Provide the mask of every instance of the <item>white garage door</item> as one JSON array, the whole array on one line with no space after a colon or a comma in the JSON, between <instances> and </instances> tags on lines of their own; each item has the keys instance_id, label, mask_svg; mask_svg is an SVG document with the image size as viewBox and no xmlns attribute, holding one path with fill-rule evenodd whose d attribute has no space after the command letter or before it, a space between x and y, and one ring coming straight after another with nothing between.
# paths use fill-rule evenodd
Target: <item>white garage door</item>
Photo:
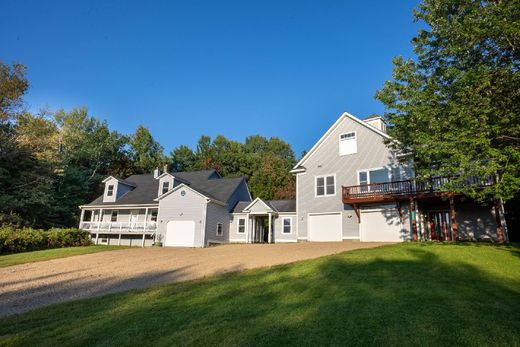
<instances>
[{"instance_id":1,"label":"white garage door","mask_svg":"<svg viewBox=\"0 0 520 347\"><path fill-rule=\"evenodd\" d=\"M329 214L309 215L308 223L309 223L308 229L309 231L309 240L312 241L324 242L329 241L342 241L342 217L341 213L337 213L333 214Z\"/></svg>"},{"instance_id":2,"label":"white garage door","mask_svg":"<svg viewBox=\"0 0 520 347\"><path fill-rule=\"evenodd\" d=\"M195 221L170 221L167 223L167 227L164 245L171 247L195 247Z\"/></svg>"},{"instance_id":3,"label":"white garage door","mask_svg":"<svg viewBox=\"0 0 520 347\"><path fill-rule=\"evenodd\" d=\"M394 242L403 241L402 226L400 222L399 213L396 207L394 205L375 209L361 210L361 237L362 241L371 242Z\"/></svg>"}]
</instances>

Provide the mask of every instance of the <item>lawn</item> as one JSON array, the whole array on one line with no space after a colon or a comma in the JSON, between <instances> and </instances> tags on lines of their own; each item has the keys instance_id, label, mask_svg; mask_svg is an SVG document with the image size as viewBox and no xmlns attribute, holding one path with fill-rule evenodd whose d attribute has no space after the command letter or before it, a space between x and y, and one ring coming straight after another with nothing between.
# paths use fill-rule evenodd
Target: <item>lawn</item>
<instances>
[{"instance_id":1,"label":"lawn","mask_svg":"<svg viewBox=\"0 0 520 347\"><path fill-rule=\"evenodd\" d=\"M446 244L415 244L389 245L381 248L354 251L288 265L219 276L197 281L159 286L147 289L58 305L5 319L0 322L0 345L60 345L71 346L102 345L106 346L145 345L385 345L520 345L520 245Z\"/></svg>"},{"instance_id":2,"label":"lawn","mask_svg":"<svg viewBox=\"0 0 520 347\"><path fill-rule=\"evenodd\" d=\"M0 268L15 265L53 259L85 254L94 253L124 248L126 247L112 246L87 246L85 247L74 247L60 248L36 251L5 255L0 255Z\"/></svg>"}]
</instances>

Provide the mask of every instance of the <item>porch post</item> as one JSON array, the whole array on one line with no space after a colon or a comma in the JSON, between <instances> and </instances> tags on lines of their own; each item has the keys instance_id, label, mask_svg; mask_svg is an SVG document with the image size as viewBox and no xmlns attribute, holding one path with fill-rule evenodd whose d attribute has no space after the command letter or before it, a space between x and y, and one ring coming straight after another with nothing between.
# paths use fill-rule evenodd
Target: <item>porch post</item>
<instances>
[{"instance_id":1,"label":"porch post","mask_svg":"<svg viewBox=\"0 0 520 347\"><path fill-rule=\"evenodd\" d=\"M148 211L148 207L145 208L145 212L144 223L143 230L144 234L146 232L147 222Z\"/></svg>"},{"instance_id":2,"label":"porch post","mask_svg":"<svg viewBox=\"0 0 520 347\"><path fill-rule=\"evenodd\" d=\"M417 229L416 214L416 202L414 198L410 198L410 209L411 223L413 239L415 241L419 240L418 239Z\"/></svg>"},{"instance_id":3,"label":"porch post","mask_svg":"<svg viewBox=\"0 0 520 347\"><path fill-rule=\"evenodd\" d=\"M81 209L80 218L79 225L79 229L81 229L82 224L84 217L85 210L83 209Z\"/></svg>"},{"instance_id":4,"label":"porch post","mask_svg":"<svg viewBox=\"0 0 520 347\"><path fill-rule=\"evenodd\" d=\"M272 217L271 213L268 213L268 243L272 243L272 237L271 232L272 228L271 230Z\"/></svg>"},{"instance_id":5,"label":"porch post","mask_svg":"<svg viewBox=\"0 0 520 347\"><path fill-rule=\"evenodd\" d=\"M495 199L494 203L494 207L496 224L496 229L498 240L500 243L505 242L504 234L503 229L502 222L500 214L500 201Z\"/></svg>"},{"instance_id":6,"label":"porch post","mask_svg":"<svg viewBox=\"0 0 520 347\"><path fill-rule=\"evenodd\" d=\"M458 224L456 218L456 213L453 194L449 196L450 212L451 221L452 233L452 239L456 241L460 240L459 239L458 230Z\"/></svg>"},{"instance_id":7,"label":"porch post","mask_svg":"<svg viewBox=\"0 0 520 347\"><path fill-rule=\"evenodd\" d=\"M256 241L255 237L256 239L256 219L254 215L252 221L252 233L251 238L253 244Z\"/></svg>"},{"instance_id":8,"label":"porch post","mask_svg":"<svg viewBox=\"0 0 520 347\"><path fill-rule=\"evenodd\" d=\"M245 231L247 232L245 233L246 239L246 243L249 243L249 228L250 220L249 213L247 213L246 216Z\"/></svg>"},{"instance_id":9,"label":"porch post","mask_svg":"<svg viewBox=\"0 0 520 347\"><path fill-rule=\"evenodd\" d=\"M142 243L141 247L144 248L145 242L145 237L146 235L143 231Z\"/></svg>"},{"instance_id":10,"label":"porch post","mask_svg":"<svg viewBox=\"0 0 520 347\"><path fill-rule=\"evenodd\" d=\"M118 239L118 246L120 246L121 240L121 234L119 234Z\"/></svg>"}]
</instances>

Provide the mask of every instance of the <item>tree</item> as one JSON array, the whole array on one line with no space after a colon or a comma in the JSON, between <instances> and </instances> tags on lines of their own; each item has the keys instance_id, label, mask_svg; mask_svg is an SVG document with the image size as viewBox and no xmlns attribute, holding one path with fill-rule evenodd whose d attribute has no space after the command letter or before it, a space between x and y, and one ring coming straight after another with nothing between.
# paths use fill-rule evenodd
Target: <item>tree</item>
<instances>
[{"instance_id":1,"label":"tree","mask_svg":"<svg viewBox=\"0 0 520 347\"><path fill-rule=\"evenodd\" d=\"M29 83L26 77L26 68L24 65L20 64L7 65L0 60L0 122L4 122L10 120L14 115L19 113L23 103L23 96L29 87Z\"/></svg>"},{"instance_id":2,"label":"tree","mask_svg":"<svg viewBox=\"0 0 520 347\"><path fill-rule=\"evenodd\" d=\"M396 140L389 144L403 154L402 161L413 161L417 175L422 177L441 176L458 176L447 188L464 193L480 201L503 198L511 199L520 186L520 1L424 0L414 13L415 20L424 22L428 27L420 31L412 42L417 59L394 58L393 81L387 81L375 96L387 107L388 132ZM465 184L469 177L491 177L498 176L497 184L479 191L475 186Z\"/></svg>"},{"instance_id":3,"label":"tree","mask_svg":"<svg viewBox=\"0 0 520 347\"><path fill-rule=\"evenodd\" d=\"M196 159L195 153L188 147L184 145L181 145L175 149L170 153L171 170L175 172L187 171L191 170L194 166Z\"/></svg>"},{"instance_id":4,"label":"tree","mask_svg":"<svg viewBox=\"0 0 520 347\"><path fill-rule=\"evenodd\" d=\"M138 126L134 135L129 139L130 149L130 157L133 161L137 172L142 173L151 172L154 168L159 167L165 162L164 149L157 141L155 141L150 132L145 126Z\"/></svg>"}]
</instances>

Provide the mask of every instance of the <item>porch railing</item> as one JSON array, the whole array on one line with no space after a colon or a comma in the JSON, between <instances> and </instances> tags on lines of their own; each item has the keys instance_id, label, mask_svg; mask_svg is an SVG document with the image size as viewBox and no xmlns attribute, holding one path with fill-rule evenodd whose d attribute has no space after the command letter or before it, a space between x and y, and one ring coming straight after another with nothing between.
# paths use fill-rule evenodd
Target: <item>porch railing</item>
<instances>
[{"instance_id":1,"label":"porch railing","mask_svg":"<svg viewBox=\"0 0 520 347\"><path fill-rule=\"evenodd\" d=\"M342 187L342 197L345 204L355 200L362 200L393 198L426 194L436 194L449 191L445 187L453 182L451 177L437 177L425 180L408 180L360 185ZM462 184L478 187L483 187L493 185L494 181L492 177L483 179L471 177Z\"/></svg>"},{"instance_id":2,"label":"porch railing","mask_svg":"<svg viewBox=\"0 0 520 347\"><path fill-rule=\"evenodd\" d=\"M88 221L80 222L80 229L96 233L100 232L105 233L128 233L126 232L134 233L154 233L157 228L157 222L112 222L96 221L92 222Z\"/></svg>"}]
</instances>

